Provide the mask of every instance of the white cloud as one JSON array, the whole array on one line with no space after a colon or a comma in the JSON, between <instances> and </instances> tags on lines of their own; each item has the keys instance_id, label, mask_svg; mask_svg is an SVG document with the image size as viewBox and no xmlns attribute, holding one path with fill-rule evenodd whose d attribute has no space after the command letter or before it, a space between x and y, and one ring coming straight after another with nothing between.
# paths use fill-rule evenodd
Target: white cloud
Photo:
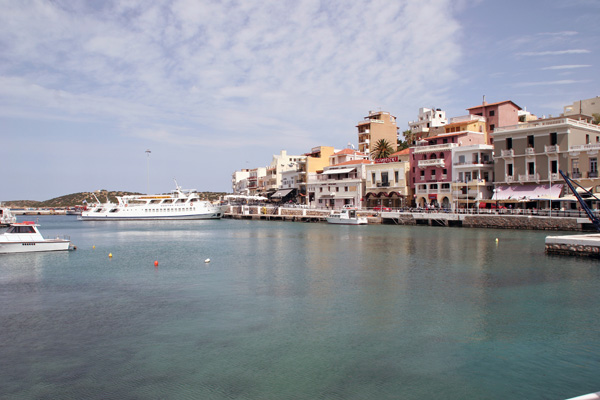
<instances>
[{"instance_id":1,"label":"white cloud","mask_svg":"<svg viewBox=\"0 0 600 400\"><path fill-rule=\"evenodd\" d=\"M581 80L556 80L554 81L547 81L531 82L527 82L517 83L513 86L521 87L536 86L540 86L563 85L568 85L572 84L585 83L589 81Z\"/></svg>"},{"instance_id":2,"label":"white cloud","mask_svg":"<svg viewBox=\"0 0 600 400\"><path fill-rule=\"evenodd\" d=\"M584 54L591 53L591 51L586 49L570 49L568 50L545 51L529 52L525 52L517 53L517 55L524 56L553 56L573 54Z\"/></svg>"},{"instance_id":3,"label":"white cloud","mask_svg":"<svg viewBox=\"0 0 600 400\"><path fill-rule=\"evenodd\" d=\"M592 66L590 65L554 65L556 66L552 66L541 68L543 70L568 70L572 69L587 68Z\"/></svg>"}]
</instances>

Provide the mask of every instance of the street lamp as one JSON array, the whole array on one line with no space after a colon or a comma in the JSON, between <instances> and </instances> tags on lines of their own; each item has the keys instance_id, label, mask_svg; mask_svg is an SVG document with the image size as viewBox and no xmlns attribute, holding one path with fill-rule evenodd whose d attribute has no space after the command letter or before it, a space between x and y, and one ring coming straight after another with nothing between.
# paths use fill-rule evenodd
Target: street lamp
<instances>
[{"instance_id":1,"label":"street lamp","mask_svg":"<svg viewBox=\"0 0 600 400\"><path fill-rule=\"evenodd\" d=\"M149 191L149 157L151 153L151 152L148 148L145 152L147 155L147 194L151 193Z\"/></svg>"}]
</instances>

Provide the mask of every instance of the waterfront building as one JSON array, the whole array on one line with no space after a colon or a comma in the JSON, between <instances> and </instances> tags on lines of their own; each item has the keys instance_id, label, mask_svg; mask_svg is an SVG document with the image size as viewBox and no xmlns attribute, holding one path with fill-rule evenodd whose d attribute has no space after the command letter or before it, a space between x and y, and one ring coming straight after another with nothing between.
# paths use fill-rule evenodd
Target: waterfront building
<instances>
[{"instance_id":1,"label":"waterfront building","mask_svg":"<svg viewBox=\"0 0 600 400\"><path fill-rule=\"evenodd\" d=\"M493 146L485 144L475 144L456 147L452 149L452 195L454 202L454 209L459 208L471 208L478 205L481 200L491 199L494 187L494 175Z\"/></svg>"},{"instance_id":2,"label":"waterfront building","mask_svg":"<svg viewBox=\"0 0 600 400\"><path fill-rule=\"evenodd\" d=\"M410 157L410 149L403 150L392 154L387 158L374 160L374 164L368 164L365 166L366 178L365 185L366 187L365 204L367 208L373 208L377 207L386 208L399 208L408 206L412 198L412 194L409 183Z\"/></svg>"},{"instance_id":3,"label":"waterfront building","mask_svg":"<svg viewBox=\"0 0 600 400\"><path fill-rule=\"evenodd\" d=\"M600 114L600 96L592 98L583 100L579 100L570 105L564 107L564 111L563 116L568 117L574 119L583 119L578 117L582 116L593 117L594 114Z\"/></svg>"},{"instance_id":4,"label":"waterfront building","mask_svg":"<svg viewBox=\"0 0 600 400\"><path fill-rule=\"evenodd\" d=\"M488 137L487 132L493 132L496 128L516 125L520 122L519 120L521 108L513 102L509 100L493 103L486 103L485 96L481 105L468 108L469 114L474 115L481 116L486 119L486 144L492 144L491 137Z\"/></svg>"},{"instance_id":5,"label":"waterfront building","mask_svg":"<svg viewBox=\"0 0 600 400\"><path fill-rule=\"evenodd\" d=\"M358 134L358 150L368 156L372 153L378 141L384 138L392 147L396 148L398 137L398 129L396 123L396 117L392 116L389 112L381 111L370 111L368 116L357 124Z\"/></svg>"},{"instance_id":6,"label":"waterfront building","mask_svg":"<svg viewBox=\"0 0 600 400\"><path fill-rule=\"evenodd\" d=\"M246 194L250 191L248 187L249 183L250 169L241 169L243 170L235 171L232 175L232 192L235 194Z\"/></svg>"},{"instance_id":7,"label":"waterfront building","mask_svg":"<svg viewBox=\"0 0 600 400\"><path fill-rule=\"evenodd\" d=\"M438 108L436 109L420 108L417 120L408 123L411 134L415 141L425 137L429 136L430 128L442 127L448 123L445 112ZM415 143L409 143L409 145L413 145Z\"/></svg>"},{"instance_id":8,"label":"waterfront building","mask_svg":"<svg viewBox=\"0 0 600 400\"><path fill-rule=\"evenodd\" d=\"M286 150L281 150L279 155L273 155L271 163L266 169L266 181L262 195L278 201L285 200L289 200L297 196L299 188L297 184L290 185L291 181L298 183L299 179L298 175L302 175L304 162L307 156L303 155L288 155ZM286 178L285 188L283 184L284 174Z\"/></svg>"},{"instance_id":9,"label":"waterfront building","mask_svg":"<svg viewBox=\"0 0 600 400\"><path fill-rule=\"evenodd\" d=\"M454 198L452 193L454 149L460 146L469 146L486 144L485 118L478 116L469 115L469 116L453 118L450 123L443 127L435 128L437 133L443 128L444 132L432 137L424 138L418 141L416 146L409 148L410 154L410 185L414 193L415 205L422 207L431 206L436 207L451 208L454 203Z\"/></svg>"},{"instance_id":10,"label":"waterfront building","mask_svg":"<svg viewBox=\"0 0 600 400\"><path fill-rule=\"evenodd\" d=\"M312 148L310 152L304 154L305 157L298 167L299 171L304 172L297 177L298 185L298 196L296 200L299 204L308 205L311 201L315 201L309 199L308 191L307 187L309 176L316 176L317 172L322 170L326 167L330 165L331 157L336 151L333 147L327 146L318 146Z\"/></svg>"},{"instance_id":11,"label":"waterfront building","mask_svg":"<svg viewBox=\"0 0 600 400\"><path fill-rule=\"evenodd\" d=\"M564 117L544 119L496 129L493 134L494 144L495 177L496 181L494 199L528 201L545 200L545 206L549 206L550 199L558 199L563 187L563 180L559 173L561 169L583 186L597 191L596 187L600 184L598 176L598 150L600 150L600 126ZM575 209L576 203L561 203L561 207L569 206Z\"/></svg>"},{"instance_id":12,"label":"waterfront building","mask_svg":"<svg viewBox=\"0 0 600 400\"><path fill-rule=\"evenodd\" d=\"M266 167L258 167L249 170L249 174L247 188L248 190L247 195L259 195L265 191L264 185L266 174Z\"/></svg>"},{"instance_id":13,"label":"waterfront building","mask_svg":"<svg viewBox=\"0 0 600 400\"><path fill-rule=\"evenodd\" d=\"M339 208L346 206L362 207L362 202L365 192L365 175L366 177L365 165L372 163L364 153L355 150L345 149L330 155L330 165L326 167L321 171L314 174L309 174L307 186L308 190L308 202L311 207L320 208Z\"/></svg>"}]
</instances>

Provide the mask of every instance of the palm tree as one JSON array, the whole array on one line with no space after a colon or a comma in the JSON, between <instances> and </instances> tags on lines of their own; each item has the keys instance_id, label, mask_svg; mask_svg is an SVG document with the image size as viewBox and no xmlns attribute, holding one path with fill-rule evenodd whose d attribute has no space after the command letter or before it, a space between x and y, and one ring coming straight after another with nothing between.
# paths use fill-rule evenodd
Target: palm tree
<instances>
[{"instance_id":1,"label":"palm tree","mask_svg":"<svg viewBox=\"0 0 600 400\"><path fill-rule=\"evenodd\" d=\"M386 158L395 151L391 144L385 139L381 139L376 142L374 149L373 147L372 158L375 159Z\"/></svg>"}]
</instances>

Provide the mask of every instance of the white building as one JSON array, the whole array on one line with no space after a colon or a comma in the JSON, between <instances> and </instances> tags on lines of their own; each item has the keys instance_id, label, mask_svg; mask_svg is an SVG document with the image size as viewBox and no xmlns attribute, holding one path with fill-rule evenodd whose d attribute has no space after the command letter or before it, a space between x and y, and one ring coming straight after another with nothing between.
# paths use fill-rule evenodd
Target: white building
<instances>
[{"instance_id":1,"label":"white building","mask_svg":"<svg viewBox=\"0 0 600 400\"><path fill-rule=\"evenodd\" d=\"M309 205L313 208L322 208L337 209L346 206L351 206L361 208L365 192L366 165L372 164L372 161L362 159L348 161L327 167L322 172L315 175L310 175L308 184L309 198L315 200Z\"/></svg>"},{"instance_id":2,"label":"white building","mask_svg":"<svg viewBox=\"0 0 600 400\"><path fill-rule=\"evenodd\" d=\"M250 170L248 169L241 169L243 170L235 171L232 175L232 192L235 194L247 194L249 190L248 186L249 182Z\"/></svg>"},{"instance_id":3,"label":"white building","mask_svg":"<svg viewBox=\"0 0 600 400\"><path fill-rule=\"evenodd\" d=\"M418 137L427 136L430 128L438 127L446 125L448 123L445 112L439 109L420 108L418 118L416 121L412 121L408 123L410 129L413 134L417 134Z\"/></svg>"},{"instance_id":4,"label":"white building","mask_svg":"<svg viewBox=\"0 0 600 400\"><path fill-rule=\"evenodd\" d=\"M454 207L458 203L462 203L466 206L479 202L480 200L491 199L493 194L494 184L494 176L493 145L479 144L454 147L452 151L453 166L452 171L452 179L453 197L455 201Z\"/></svg>"}]
</instances>

